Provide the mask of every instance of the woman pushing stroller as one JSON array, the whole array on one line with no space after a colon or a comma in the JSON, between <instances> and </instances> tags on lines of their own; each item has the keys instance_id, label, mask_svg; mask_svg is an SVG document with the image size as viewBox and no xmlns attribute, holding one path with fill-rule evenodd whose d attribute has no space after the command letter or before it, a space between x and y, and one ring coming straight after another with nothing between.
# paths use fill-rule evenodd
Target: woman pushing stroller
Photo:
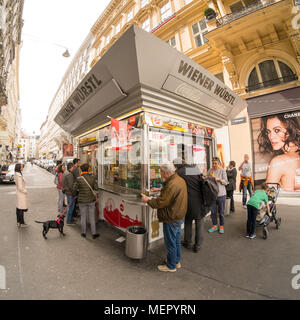
<instances>
[{"instance_id":1,"label":"woman pushing stroller","mask_svg":"<svg viewBox=\"0 0 300 320\"><path fill-rule=\"evenodd\" d=\"M247 204L248 217L247 224L247 232L246 237L252 239L256 238L255 228L256 230L256 219L259 212L260 207L263 202L266 203L267 209L267 213L271 218L270 208L268 202L268 197L267 193L269 188L268 189L268 184L264 183L261 185L261 189L256 190L254 194L250 199Z\"/></svg>"}]
</instances>

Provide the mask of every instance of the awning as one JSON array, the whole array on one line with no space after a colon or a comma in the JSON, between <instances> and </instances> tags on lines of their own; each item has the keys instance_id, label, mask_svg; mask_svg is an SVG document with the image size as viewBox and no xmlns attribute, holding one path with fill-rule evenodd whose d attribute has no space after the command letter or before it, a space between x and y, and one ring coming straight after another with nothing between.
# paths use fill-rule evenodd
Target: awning
<instances>
[{"instance_id":1,"label":"awning","mask_svg":"<svg viewBox=\"0 0 300 320\"><path fill-rule=\"evenodd\" d=\"M276 114L296 110L300 110L300 87L293 88L280 91L251 98L246 99L248 105L247 109L250 118L256 118L272 114Z\"/></svg>"},{"instance_id":2,"label":"awning","mask_svg":"<svg viewBox=\"0 0 300 320\"><path fill-rule=\"evenodd\" d=\"M236 94L222 82L194 61L155 36L133 25L121 36L87 74L55 117L55 121L67 132L76 135L107 122L107 116L116 118L131 112L136 109L143 108L191 120L197 123L211 127L221 127L240 113L246 106L246 102Z\"/></svg>"}]
</instances>

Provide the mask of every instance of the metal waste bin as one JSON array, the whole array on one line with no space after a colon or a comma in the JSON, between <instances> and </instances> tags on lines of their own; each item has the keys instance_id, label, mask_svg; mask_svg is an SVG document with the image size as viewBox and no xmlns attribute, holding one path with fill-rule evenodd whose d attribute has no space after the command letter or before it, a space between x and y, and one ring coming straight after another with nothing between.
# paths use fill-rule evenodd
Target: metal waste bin
<instances>
[{"instance_id":1,"label":"metal waste bin","mask_svg":"<svg viewBox=\"0 0 300 320\"><path fill-rule=\"evenodd\" d=\"M230 203L231 199L230 198L226 198L225 206L224 215L226 216L230 215Z\"/></svg>"},{"instance_id":2,"label":"metal waste bin","mask_svg":"<svg viewBox=\"0 0 300 320\"><path fill-rule=\"evenodd\" d=\"M145 257L147 250L147 231L144 227L140 226L131 226L127 228L126 235L126 246L125 253L127 257L134 259L142 259Z\"/></svg>"}]
</instances>

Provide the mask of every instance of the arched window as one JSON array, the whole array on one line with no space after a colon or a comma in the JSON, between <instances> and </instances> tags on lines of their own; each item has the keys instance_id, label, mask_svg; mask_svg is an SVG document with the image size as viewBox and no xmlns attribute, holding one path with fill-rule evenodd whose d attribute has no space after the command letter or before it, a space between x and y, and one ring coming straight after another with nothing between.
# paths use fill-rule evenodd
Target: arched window
<instances>
[{"instance_id":1,"label":"arched window","mask_svg":"<svg viewBox=\"0 0 300 320\"><path fill-rule=\"evenodd\" d=\"M257 63L251 71L248 78L248 85L245 90L248 92L270 87L274 86L293 81L299 79L295 73L288 65L281 61L276 59L270 59Z\"/></svg>"}]
</instances>

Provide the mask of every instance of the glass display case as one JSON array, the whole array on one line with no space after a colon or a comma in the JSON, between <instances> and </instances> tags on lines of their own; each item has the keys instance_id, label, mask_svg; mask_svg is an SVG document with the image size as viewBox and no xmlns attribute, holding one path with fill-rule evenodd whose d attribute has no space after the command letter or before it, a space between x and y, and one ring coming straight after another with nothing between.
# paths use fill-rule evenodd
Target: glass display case
<instances>
[{"instance_id":1,"label":"glass display case","mask_svg":"<svg viewBox=\"0 0 300 320\"><path fill-rule=\"evenodd\" d=\"M135 124L139 122L136 117L134 118L126 119L123 121L118 121L116 124L117 127L115 131L112 125L108 128L101 144L103 158L102 159L102 175L103 177L102 182L103 186L112 187L116 190L122 191L123 190L131 190L140 193L142 189L142 161L141 157L142 151L142 128L138 128ZM131 126L129 123L131 119ZM124 129L122 133L122 128Z\"/></svg>"},{"instance_id":2,"label":"glass display case","mask_svg":"<svg viewBox=\"0 0 300 320\"><path fill-rule=\"evenodd\" d=\"M154 128L149 128L149 153L150 157L149 162L149 185L150 189L155 188L162 188L162 182L160 170L160 165L172 162L176 164L180 164L184 161L189 164L195 164L199 167L201 172L205 174L210 165L211 155L210 156L212 140L203 135L199 135L191 133Z\"/></svg>"}]
</instances>

